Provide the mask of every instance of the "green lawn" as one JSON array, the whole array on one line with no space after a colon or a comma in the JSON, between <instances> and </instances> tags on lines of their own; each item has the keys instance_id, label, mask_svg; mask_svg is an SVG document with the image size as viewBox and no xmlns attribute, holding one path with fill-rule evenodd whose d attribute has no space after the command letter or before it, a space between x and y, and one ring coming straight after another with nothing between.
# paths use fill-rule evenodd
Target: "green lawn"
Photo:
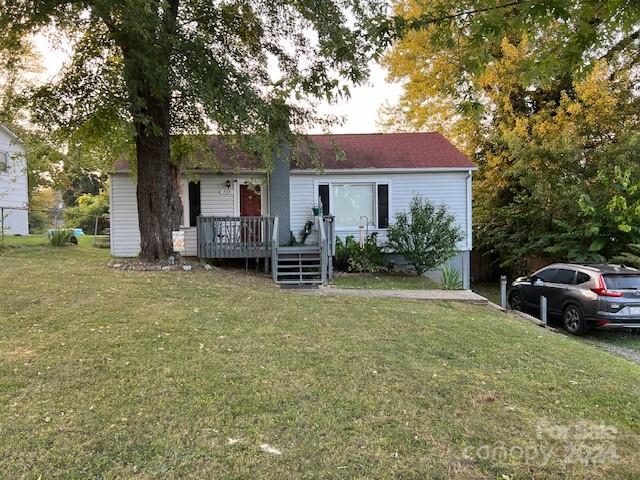
<instances>
[{"instance_id":1,"label":"green lawn","mask_svg":"<svg viewBox=\"0 0 640 480\"><path fill-rule=\"evenodd\" d=\"M333 283L336 287L352 289L375 289L398 290L406 289L411 290L434 289L441 289L440 285L429 278L412 275L392 274L354 274L336 273L333 279Z\"/></svg>"},{"instance_id":2,"label":"green lawn","mask_svg":"<svg viewBox=\"0 0 640 480\"><path fill-rule=\"evenodd\" d=\"M639 473L640 367L580 341L547 331L482 306L397 300L300 295L276 289L267 278L216 269L172 272L125 272L107 268L108 250L92 248L89 243L57 249L37 239L15 242L0 255L0 455L1 478L279 479L290 478L494 478L632 478ZM262 443L280 450L281 456L263 452ZM577 463L589 452L594 463ZM582 447L576 459L572 447Z\"/></svg>"},{"instance_id":3,"label":"green lawn","mask_svg":"<svg viewBox=\"0 0 640 480\"><path fill-rule=\"evenodd\" d=\"M499 280L495 282L489 282L473 283L471 287L472 291L487 298L490 301L500 306L500 285Z\"/></svg>"},{"instance_id":4,"label":"green lawn","mask_svg":"<svg viewBox=\"0 0 640 480\"><path fill-rule=\"evenodd\" d=\"M640 332L595 330L589 332L581 338L599 344L606 348L609 346L616 348L622 348L640 352ZM500 298L499 281L493 282L473 283L472 290L488 299L495 304L500 304ZM554 327L562 328L559 318L551 318L550 321ZM536 311L528 313L537 315Z\"/></svg>"}]
</instances>

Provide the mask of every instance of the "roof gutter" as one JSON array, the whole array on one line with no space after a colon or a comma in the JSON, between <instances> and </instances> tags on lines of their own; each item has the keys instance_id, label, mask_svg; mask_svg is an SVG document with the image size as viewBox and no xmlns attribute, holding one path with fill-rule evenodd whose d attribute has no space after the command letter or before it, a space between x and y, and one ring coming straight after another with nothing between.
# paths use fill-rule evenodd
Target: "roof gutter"
<instances>
[{"instance_id":1,"label":"roof gutter","mask_svg":"<svg viewBox=\"0 0 640 480\"><path fill-rule=\"evenodd\" d=\"M469 172L476 171L478 167L472 166L468 167L430 167L408 168L369 168L347 169L291 169L291 175L318 174L365 174L388 173L435 173L458 172Z\"/></svg>"}]
</instances>

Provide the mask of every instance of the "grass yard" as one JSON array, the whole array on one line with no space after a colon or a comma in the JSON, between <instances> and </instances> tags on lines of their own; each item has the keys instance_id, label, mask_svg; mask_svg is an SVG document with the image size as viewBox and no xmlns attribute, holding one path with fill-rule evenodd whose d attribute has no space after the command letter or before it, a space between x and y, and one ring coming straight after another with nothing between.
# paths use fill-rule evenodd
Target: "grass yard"
<instances>
[{"instance_id":1,"label":"grass yard","mask_svg":"<svg viewBox=\"0 0 640 480\"><path fill-rule=\"evenodd\" d=\"M1 478L277 479L290 478L490 478L634 478L640 473L640 366L572 338L549 332L481 306L399 300L309 296L280 291L263 276L199 269L188 272L126 272L107 268L108 250L92 248L84 239L79 246L56 249L37 238L14 240L0 255L0 458Z\"/></svg>"},{"instance_id":2,"label":"grass yard","mask_svg":"<svg viewBox=\"0 0 640 480\"><path fill-rule=\"evenodd\" d=\"M598 330L591 331L584 335L582 339L599 345L605 348L613 348L614 351L618 348L626 349L640 353L640 332L636 331L611 331ZM499 281L493 282L473 283L472 290L488 299L496 304L500 304L500 294ZM561 329L562 327L560 319L556 318L550 318L551 325ZM531 311L528 313L538 316L537 312Z\"/></svg>"},{"instance_id":3,"label":"grass yard","mask_svg":"<svg viewBox=\"0 0 640 480\"><path fill-rule=\"evenodd\" d=\"M495 282L486 282L472 283L471 287L472 291L487 298L490 301L498 305L500 304L500 285L499 280Z\"/></svg>"},{"instance_id":4,"label":"grass yard","mask_svg":"<svg viewBox=\"0 0 640 480\"><path fill-rule=\"evenodd\" d=\"M336 287L352 289L374 289L397 290L411 290L440 289L441 287L438 283L426 277L419 277L414 275L392 274L381 273L377 274L338 273L333 277L333 283Z\"/></svg>"}]
</instances>

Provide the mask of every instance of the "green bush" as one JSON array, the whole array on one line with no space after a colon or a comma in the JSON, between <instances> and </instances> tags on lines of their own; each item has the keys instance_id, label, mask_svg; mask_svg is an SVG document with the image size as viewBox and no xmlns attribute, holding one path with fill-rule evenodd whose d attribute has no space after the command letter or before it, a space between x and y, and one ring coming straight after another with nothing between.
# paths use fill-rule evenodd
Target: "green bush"
<instances>
[{"instance_id":1,"label":"green bush","mask_svg":"<svg viewBox=\"0 0 640 480\"><path fill-rule=\"evenodd\" d=\"M384 269L385 265L384 253L382 248L378 246L377 237L377 233L372 233L366 240L362 248L353 236L347 236L344 242L339 238L336 238L336 245L335 266L336 270L342 271L366 273L374 273Z\"/></svg>"},{"instance_id":2,"label":"green bush","mask_svg":"<svg viewBox=\"0 0 640 480\"><path fill-rule=\"evenodd\" d=\"M462 233L455 224L455 220L444 205L436 207L432 202L417 195L411 201L409 212L402 212L396 215L396 220L394 224L390 225L388 233L389 240L388 245L392 250L401 255L411 264L419 276L443 264L455 255L457 250L457 243L463 238Z\"/></svg>"},{"instance_id":3,"label":"green bush","mask_svg":"<svg viewBox=\"0 0 640 480\"><path fill-rule=\"evenodd\" d=\"M53 246L60 247L64 246L72 241L73 236L71 231L64 229L56 229L50 230L47 234L48 238L50 242Z\"/></svg>"},{"instance_id":4,"label":"green bush","mask_svg":"<svg viewBox=\"0 0 640 480\"><path fill-rule=\"evenodd\" d=\"M627 247L627 251L613 258L613 261L635 267L640 269L640 244L629 244Z\"/></svg>"},{"instance_id":5,"label":"green bush","mask_svg":"<svg viewBox=\"0 0 640 480\"><path fill-rule=\"evenodd\" d=\"M94 234L96 223L96 218L98 218L98 234L101 234L109 226L107 220L102 216L109 212L109 198L107 192L101 192L97 195L89 194L82 194L76 201L76 206L67 208L64 214L65 222L66 226L70 228L81 228L86 234Z\"/></svg>"},{"instance_id":6,"label":"green bush","mask_svg":"<svg viewBox=\"0 0 640 480\"><path fill-rule=\"evenodd\" d=\"M457 269L450 265L447 265L440 270L441 274L441 284L443 289L448 290L459 290L463 288L463 283L461 274Z\"/></svg>"},{"instance_id":7,"label":"green bush","mask_svg":"<svg viewBox=\"0 0 640 480\"><path fill-rule=\"evenodd\" d=\"M31 211L28 215L29 232L35 234L44 233L47 229L51 223L49 217L46 213L38 211Z\"/></svg>"}]
</instances>

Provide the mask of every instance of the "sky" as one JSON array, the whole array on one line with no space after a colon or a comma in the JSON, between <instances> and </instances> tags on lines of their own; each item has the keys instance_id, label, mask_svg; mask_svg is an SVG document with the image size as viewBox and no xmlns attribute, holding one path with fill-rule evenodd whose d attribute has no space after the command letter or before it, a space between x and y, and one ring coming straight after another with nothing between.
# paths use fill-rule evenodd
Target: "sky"
<instances>
[{"instance_id":1,"label":"sky","mask_svg":"<svg viewBox=\"0 0 640 480\"><path fill-rule=\"evenodd\" d=\"M334 125L331 129L331 133L375 133L380 131L377 123L380 108L386 104L392 104L396 103L402 92L401 84L391 83L386 80L386 70L373 62L371 68L371 75L367 83L351 89L351 98L331 105L323 104L319 105L319 113L340 116L344 122L340 125ZM34 42L42 57L44 72L45 77L54 76L60 69L69 54L61 47L54 48L46 37L38 34ZM310 129L309 133L326 133L319 127Z\"/></svg>"}]
</instances>

